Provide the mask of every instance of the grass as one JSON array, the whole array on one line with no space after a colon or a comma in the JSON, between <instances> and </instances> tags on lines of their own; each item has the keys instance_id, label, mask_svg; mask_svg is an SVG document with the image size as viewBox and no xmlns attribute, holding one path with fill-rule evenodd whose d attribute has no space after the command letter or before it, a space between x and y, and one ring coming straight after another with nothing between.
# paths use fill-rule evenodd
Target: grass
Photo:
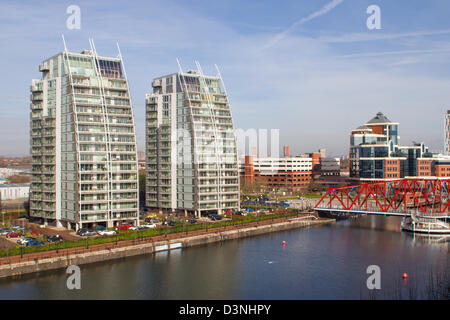
<instances>
[{"instance_id":1,"label":"grass","mask_svg":"<svg viewBox=\"0 0 450 320\"><path fill-rule=\"evenodd\" d=\"M321 192L317 191L318 192L312 191L308 191L301 194L297 194L291 195L282 196L281 193L279 196L275 195L263 195L263 197L267 197L271 199L271 201L272 201L279 200L277 201L289 200L300 199L298 198L303 197L307 199L314 199L318 198L320 199L323 195ZM259 195L241 195L241 201L250 200L254 200L259 198Z\"/></svg>"},{"instance_id":2,"label":"grass","mask_svg":"<svg viewBox=\"0 0 450 320\"><path fill-rule=\"evenodd\" d=\"M1 215L5 214L5 218L9 216L16 216L27 215L27 211L23 209L4 209L2 213L1 211Z\"/></svg>"},{"instance_id":3,"label":"grass","mask_svg":"<svg viewBox=\"0 0 450 320\"><path fill-rule=\"evenodd\" d=\"M23 247L19 245L8 250L0 250L0 257L20 255L21 254L31 253L65 249L86 247L92 245L111 243L118 241L136 240L136 239L152 237L167 234L180 233L205 229L210 229L245 224L253 222L292 216L297 215L299 211L290 209L283 213L255 216L250 214L247 216L234 216L232 220L222 221L218 221L214 223L208 223L202 224L198 223L194 224L184 224L180 223L172 227L167 227L151 229L147 229L139 231L121 231L115 236L89 238L72 241L67 240L57 243L48 243L44 245L29 247Z\"/></svg>"}]
</instances>

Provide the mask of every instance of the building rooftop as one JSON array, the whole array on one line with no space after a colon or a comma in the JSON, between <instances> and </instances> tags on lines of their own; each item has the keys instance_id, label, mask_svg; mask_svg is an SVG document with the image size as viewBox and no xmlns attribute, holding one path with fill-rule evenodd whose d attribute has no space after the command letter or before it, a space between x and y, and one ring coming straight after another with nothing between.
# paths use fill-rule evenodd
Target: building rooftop
<instances>
[{"instance_id":1,"label":"building rooftop","mask_svg":"<svg viewBox=\"0 0 450 320\"><path fill-rule=\"evenodd\" d=\"M379 112L378 112L375 117L370 120L365 124L373 124L390 123L394 123L388 119L383 113Z\"/></svg>"},{"instance_id":2,"label":"building rooftop","mask_svg":"<svg viewBox=\"0 0 450 320\"><path fill-rule=\"evenodd\" d=\"M30 183L18 183L16 184L0 184L0 188L4 188L17 187L30 187Z\"/></svg>"}]
</instances>

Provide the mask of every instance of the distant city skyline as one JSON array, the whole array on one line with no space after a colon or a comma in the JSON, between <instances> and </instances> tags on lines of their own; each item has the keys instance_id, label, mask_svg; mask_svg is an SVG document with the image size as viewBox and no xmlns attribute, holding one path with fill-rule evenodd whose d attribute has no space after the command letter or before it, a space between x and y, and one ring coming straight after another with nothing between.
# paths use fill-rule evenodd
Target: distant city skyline
<instances>
[{"instance_id":1,"label":"distant city skyline","mask_svg":"<svg viewBox=\"0 0 450 320\"><path fill-rule=\"evenodd\" d=\"M135 1L131 7L127 1L118 1L111 5L106 2L66 1L55 3L51 1L1 1L0 10L1 41L6 45L0 54L3 72L9 76L0 78L0 156L29 156L29 97L30 79L39 77L37 66L46 58L63 51L61 33L65 36L69 50L79 52L89 48L88 38L93 36L99 55L116 55L115 41L119 41L130 85L136 122L138 150L145 150L145 93L150 91L152 78L177 71L176 57L180 59L184 70L195 69L194 59L200 61L207 74L215 74L214 63L219 66L227 89L236 129L280 129L280 154L283 145L290 145L292 155L326 149L329 156L348 155L350 131L380 112L399 124L400 143L423 142L433 151L444 151L444 118L449 105L450 23L447 16L450 11L450 4L442 1L398 1L394 2L343 0L298 1L218 2L202 0L186 1ZM374 4L381 8L381 30L369 30L366 25L368 6ZM81 29L70 30L66 27L67 9L72 4L79 6L81 11Z\"/></svg>"}]
</instances>

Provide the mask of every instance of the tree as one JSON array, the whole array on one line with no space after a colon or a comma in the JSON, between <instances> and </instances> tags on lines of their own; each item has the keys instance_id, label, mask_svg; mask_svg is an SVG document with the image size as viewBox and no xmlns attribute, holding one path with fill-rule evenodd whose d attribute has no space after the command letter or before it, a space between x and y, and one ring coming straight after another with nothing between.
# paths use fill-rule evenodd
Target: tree
<instances>
[{"instance_id":1,"label":"tree","mask_svg":"<svg viewBox=\"0 0 450 320\"><path fill-rule=\"evenodd\" d=\"M245 182L244 179L241 179L241 189L242 193L250 194L259 193L265 193L267 190L267 183L264 178L260 177L255 177L254 182Z\"/></svg>"},{"instance_id":2,"label":"tree","mask_svg":"<svg viewBox=\"0 0 450 320\"><path fill-rule=\"evenodd\" d=\"M309 185L308 186L308 191L311 192L318 192L322 190L322 185L318 183L315 181L311 181Z\"/></svg>"},{"instance_id":3,"label":"tree","mask_svg":"<svg viewBox=\"0 0 450 320\"><path fill-rule=\"evenodd\" d=\"M26 183L31 182L31 177L27 175L13 175L8 178L9 183Z\"/></svg>"},{"instance_id":4,"label":"tree","mask_svg":"<svg viewBox=\"0 0 450 320\"><path fill-rule=\"evenodd\" d=\"M139 175L139 204L142 206L146 205L145 204L146 184L146 176L145 172L140 172Z\"/></svg>"}]
</instances>

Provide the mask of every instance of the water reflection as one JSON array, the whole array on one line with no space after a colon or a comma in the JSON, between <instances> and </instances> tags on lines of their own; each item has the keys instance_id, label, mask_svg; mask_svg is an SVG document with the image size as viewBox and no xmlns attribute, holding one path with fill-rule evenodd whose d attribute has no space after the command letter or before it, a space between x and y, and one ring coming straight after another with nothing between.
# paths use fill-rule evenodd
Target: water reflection
<instances>
[{"instance_id":1,"label":"water reflection","mask_svg":"<svg viewBox=\"0 0 450 320\"><path fill-rule=\"evenodd\" d=\"M431 245L438 245L448 243L450 243L450 235L446 235L428 234L408 233L404 233L411 238L414 243L419 243L423 244L423 243Z\"/></svg>"},{"instance_id":2,"label":"water reflection","mask_svg":"<svg viewBox=\"0 0 450 320\"><path fill-rule=\"evenodd\" d=\"M382 273L382 290L375 295L386 298L405 296L426 286L427 269L448 266L448 237L444 240L434 237L413 235L399 231L401 218L366 216L356 219L349 219L325 226L294 230L237 240L131 258L90 265L81 266L82 279L80 291L66 289L67 276L64 270L0 281L0 298L5 299L351 299L368 298L371 293L366 288L367 266L374 264L380 266ZM406 271L409 279L405 283L401 276ZM281 245L286 240L286 246Z\"/></svg>"}]
</instances>

